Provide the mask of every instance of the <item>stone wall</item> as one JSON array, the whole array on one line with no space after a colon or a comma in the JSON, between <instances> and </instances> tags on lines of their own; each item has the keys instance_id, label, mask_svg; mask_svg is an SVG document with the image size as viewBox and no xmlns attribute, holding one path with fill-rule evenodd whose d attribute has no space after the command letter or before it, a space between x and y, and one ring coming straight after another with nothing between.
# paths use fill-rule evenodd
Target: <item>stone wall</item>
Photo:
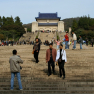
<instances>
[{"instance_id":1,"label":"stone wall","mask_svg":"<svg viewBox=\"0 0 94 94\"><path fill-rule=\"evenodd\" d=\"M27 34L27 28L24 28L24 29L26 32Z\"/></svg>"},{"instance_id":2,"label":"stone wall","mask_svg":"<svg viewBox=\"0 0 94 94\"><path fill-rule=\"evenodd\" d=\"M38 22L32 22L32 32L36 32L34 31L38 30Z\"/></svg>"},{"instance_id":3,"label":"stone wall","mask_svg":"<svg viewBox=\"0 0 94 94\"><path fill-rule=\"evenodd\" d=\"M59 31L63 32L64 30L64 22L63 21L59 21L58 24L58 31Z\"/></svg>"},{"instance_id":4,"label":"stone wall","mask_svg":"<svg viewBox=\"0 0 94 94\"><path fill-rule=\"evenodd\" d=\"M51 32L54 31L55 31L59 28L56 26L39 26L38 29L41 30L45 30L43 31L48 30L50 30Z\"/></svg>"}]
</instances>

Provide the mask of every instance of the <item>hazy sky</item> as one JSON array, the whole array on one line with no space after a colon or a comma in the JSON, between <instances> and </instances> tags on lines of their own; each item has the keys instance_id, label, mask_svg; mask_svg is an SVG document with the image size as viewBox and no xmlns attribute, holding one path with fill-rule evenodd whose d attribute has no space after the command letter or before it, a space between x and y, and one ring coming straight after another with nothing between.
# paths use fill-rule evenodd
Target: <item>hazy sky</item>
<instances>
[{"instance_id":1,"label":"hazy sky","mask_svg":"<svg viewBox=\"0 0 94 94\"><path fill-rule=\"evenodd\" d=\"M21 17L20 18L22 23L25 24L30 23L34 21L35 21L35 17L37 17L39 12L44 13L54 13L58 12L58 16L62 18L61 19L69 18L74 17L80 17L84 15L87 15L88 17L88 13L92 19L93 17L94 19L94 0L0 0L0 16L10 17L12 15L14 19L17 16Z\"/></svg>"}]
</instances>

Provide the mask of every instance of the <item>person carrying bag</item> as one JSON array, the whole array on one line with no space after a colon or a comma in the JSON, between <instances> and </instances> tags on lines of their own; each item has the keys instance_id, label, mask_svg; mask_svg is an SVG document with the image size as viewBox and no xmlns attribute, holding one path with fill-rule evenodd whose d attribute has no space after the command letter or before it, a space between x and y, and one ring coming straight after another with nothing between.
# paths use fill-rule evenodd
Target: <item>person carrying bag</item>
<instances>
[{"instance_id":1,"label":"person carrying bag","mask_svg":"<svg viewBox=\"0 0 94 94\"><path fill-rule=\"evenodd\" d=\"M66 55L66 51L64 49L63 51L63 46L64 45L60 44L60 49L57 51L56 62L58 62L59 68L60 77L62 77L62 71L63 73L63 79L65 79L65 74L64 65L67 61Z\"/></svg>"}]
</instances>

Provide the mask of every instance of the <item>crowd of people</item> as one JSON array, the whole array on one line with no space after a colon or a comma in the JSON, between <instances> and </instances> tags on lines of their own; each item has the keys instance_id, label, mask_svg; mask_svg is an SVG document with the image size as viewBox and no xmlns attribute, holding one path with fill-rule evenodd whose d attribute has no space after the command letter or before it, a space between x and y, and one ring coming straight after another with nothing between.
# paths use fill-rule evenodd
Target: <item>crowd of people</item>
<instances>
[{"instance_id":1,"label":"crowd of people","mask_svg":"<svg viewBox=\"0 0 94 94\"><path fill-rule=\"evenodd\" d=\"M46 63L48 63L48 75L49 77L52 73L53 72L54 75L55 73L55 61L56 63L59 67L59 74L61 78L63 74L63 79L65 79L65 71L64 67L65 63L67 63L66 51L64 49L62 43L63 40L59 41L61 40L57 40L57 42L54 38L54 42L56 42L57 46L57 51L54 47L53 49L53 41L52 41L49 43L46 39L45 44L46 45L50 47L46 50ZM11 77L11 90L13 90L14 86L14 78L16 74L17 76L19 87L20 90L23 90L21 82L20 70L23 68L20 66L20 63L23 63L23 60L21 60L20 56L17 55L17 50L13 50L13 52L12 50L13 56L10 57L9 61L10 65ZM39 61L38 55L39 55L41 43L40 39L36 38L35 41L33 48L33 50L32 54L34 54L34 57L36 61L37 64ZM69 49L69 37L68 32L66 32L65 39L65 49ZM74 32L72 32L73 36L73 42L72 40L73 46L73 50L76 49L77 36L76 35ZM80 49L82 49L83 40L81 36L79 36L79 40L78 41L80 45ZM92 37L91 41L93 46L94 39ZM88 40L86 37L86 44L88 47ZM52 69L52 72L51 71Z\"/></svg>"},{"instance_id":2,"label":"crowd of people","mask_svg":"<svg viewBox=\"0 0 94 94\"><path fill-rule=\"evenodd\" d=\"M57 49L59 49L60 44L61 44L65 45L65 49L69 49L69 47L72 43L73 47L73 50L76 49L77 37L75 33L73 32L72 31L73 37L73 38L70 42L69 37L69 35L67 31L65 36L64 34L64 39L60 40L59 39L55 40L55 37L53 41L52 39L50 42L47 40L45 40L44 45L48 46L50 44L48 43L56 44L57 45ZM81 36L79 36L79 40L78 41L80 45L80 49L82 49L83 40ZM88 45L88 39L86 42L86 45Z\"/></svg>"},{"instance_id":3,"label":"crowd of people","mask_svg":"<svg viewBox=\"0 0 94 94\"><path fill-rule=\"evenodd\" d=\"M14 40L10 41L12 40L6 41L1 40L3 41L1 41L0 39L0 46L7 46L20 45L28 45L26 44L34 45L34 41L26 41L28 40L24 41L26 40L20 41L12 41Z\"/></svg>"},{"instance_id":4,"label":"crowd of people","mask_svg":"<svg viewBox=\"0 0 94 94\"><path fill-rule=\"evenodd\" d=\"M77 40L77 37L75 33L73 32L72 31L73 38L70 40L72 41L70 41L68 32L66 30L66 35L64 35L64 39L62 40L57 39L57 42L55 39L55 41L57 45L57 49L59 49L59 47L60 43L65 44L65 49L69 49L69 47L72 43L73 47L72 50L76 49L76 44L79 43L80 45L80 49L83 49L82 45L84 44L84 41L82 37L81 36L80 34L78 39L80 40ZM93 48L94 41L94 37L93 39L92 37L90 42ZM86 46L88 46L89 42L88 38L85 39Z\"/></svg>"},{"instance_id":5,"label":"crowd of people","mask_svg":"<svg viewBox=\"0 0 94 94\"><path fill-rule=\"evenodd\" d=\"M46 64L48 61L48 75L49 77L52 73L51 72L51 68L52 66L53 74L55 74L55 62L58 62L59 68L60 77L62 77L63 74L63 79L65 79L65 74L64 65L67 61L66 55L66 51L64 49L63 51L63 46L61 43L59 47L61 49L56 51L56 50L57 49L53 48L53 44L51 43L49 43L49 49L46 50ZM10 65L11 77L11 82L10 80L11 84L11 88L9 89L13 90L14 86L14 78L16 74L17 76L17 77L20 91L21 90L23 90L21 82L20 69L22 69L20 65L20 63L24 63L23 62L20 57L20 56L17 55L17 50L13 50L13 52L12 50L13 56L10 57L9 61ZM37 42L34 43L33 50L34 57L36 61L37 64L39 61L38 57L40 50L40 43L38 38L37 37L35 41Z\"/></svg>"},{"instance_id":6,"label":"crowd of people","mask_svg":"<svg viewBox=\"0 0 94 94\"><path fill-rule=\"evenodd\" d=\"M10 46L10 45L12 46L17 43L13 41L14 40L10 41L11 40L7 41L2 40L2 42L0 39L0 46Z\"/></svg>"},{"instance_id":7,"label":"crowd of people","mask_svg":"<svg viewBox=\"0 0 94 94\"><path fill-rule=\"evenodd\" d=\"M61 42L64 46L65 44L65 49L69 49L69 47L72 43L73 47L73 50L76 49L76 43L78 42L80 45L80 49L83 49L82 46L84 42L83 41L83 37L82 39L81 34L78 39L79 39L77 42L77 37L75 33L73 32L72 31L73 39L70 40L69 37L69 35L67 31L66 30L66 35L64 35L64 39L61 40L57 39L56 41L54 37L51 41L45 40L45 42L41 42L40 40L41 44L43 44L47 46L50 44L48 43L52 43L57 45L57 49L59 49L59 46ZM36 41L21 40L23 41L15 41L11 40L7 41L2 40L2 42L0 39L0 46L7 46L20 45L25 45L29 44L30 45L34 45L34 42ZM92 47L93 47L94 42L94 38L91 38L91 41L89 42L88 38L85 39L85 42L87 47L89 43L91 43Z\"/></svg>"}]
</instances>

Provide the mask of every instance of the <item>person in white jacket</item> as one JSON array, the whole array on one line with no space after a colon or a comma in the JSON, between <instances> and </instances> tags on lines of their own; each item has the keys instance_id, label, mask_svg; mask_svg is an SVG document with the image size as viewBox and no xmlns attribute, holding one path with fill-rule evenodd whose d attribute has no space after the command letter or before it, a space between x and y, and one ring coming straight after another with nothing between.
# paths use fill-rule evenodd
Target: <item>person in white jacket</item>
<instances>
[{"instance_id":1,"label":"person in white jacket","mask_svg":"<svg viewBox=\"0 0 94 94\"><path fill-rule=\"evenodd\" d=\"M66 52L67 51L63 50L63 46L64 45L60 44L60 48L61 49L57 50L56 63L57 61L59 65L59 69L60 77L62 77L62 71L63 73L63 79L65 79L65 74L64 65L67 61ZM61 58L61 62L60 60Z\"/></svg>"},{"instance_id":2,"label":"person in white jacket","mask_svg":"<svg viewBox=\"0 0 94 94\"><path fill-rule=\"evenodd\" d=\"M72 31L73 37L74 46L73 44L73 50L76 49L76 45L77 37L75 33L73 32Z\"/></svg>"}]
</instances>

